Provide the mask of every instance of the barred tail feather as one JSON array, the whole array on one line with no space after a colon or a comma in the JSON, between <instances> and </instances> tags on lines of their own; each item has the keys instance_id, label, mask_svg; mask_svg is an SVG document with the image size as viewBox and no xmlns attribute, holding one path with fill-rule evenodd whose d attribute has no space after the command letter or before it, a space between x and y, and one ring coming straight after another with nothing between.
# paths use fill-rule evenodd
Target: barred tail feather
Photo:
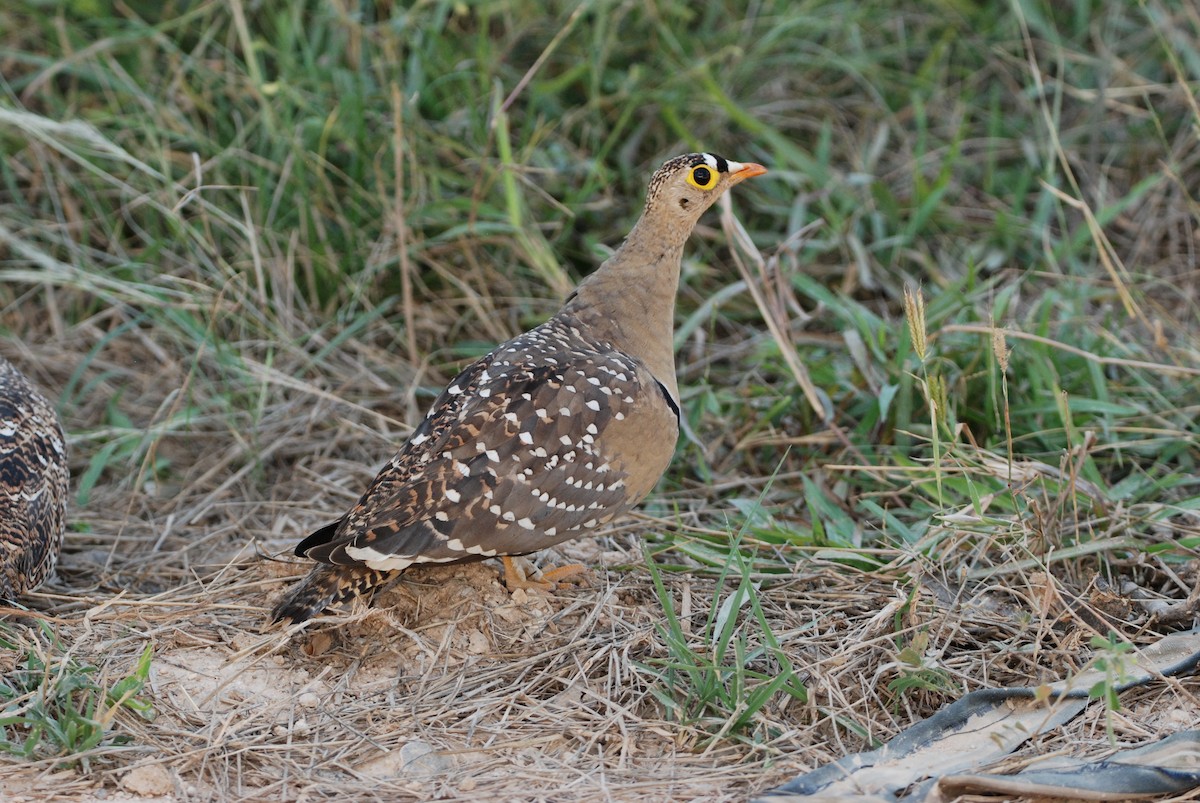
<instances>
[{"instance_id":1,"label":"barred tail feather","mask_svg":"<svg viewBox=\"0 0 1200 803\"><path fill-rule=\"evenodd\" d=\"M278 603L272 611L273 621L289 620L293 623L303 622L321 613L331 606L349 601L382 585L395 575L396 571L378 571L365 566L354 566L319 564Z\"/></svg>"}]
</instances>

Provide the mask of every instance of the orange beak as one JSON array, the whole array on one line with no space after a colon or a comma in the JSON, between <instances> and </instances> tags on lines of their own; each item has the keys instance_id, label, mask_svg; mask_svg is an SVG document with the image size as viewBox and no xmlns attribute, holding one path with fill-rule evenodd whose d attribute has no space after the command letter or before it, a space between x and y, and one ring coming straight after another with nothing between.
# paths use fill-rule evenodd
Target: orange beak
<instances>
[{"instance_id":1,"label":"orange beak","mask_svg":"<svg viewBox=\"0 0 1200 803\"><path fill-rule=\"evenodd\" d=\"M729 168L731 175L731 184L736 184L746 179L765 174L769 171L763 166L756 163L741 163L729 162Z\"/></svg>"}]
</instances>

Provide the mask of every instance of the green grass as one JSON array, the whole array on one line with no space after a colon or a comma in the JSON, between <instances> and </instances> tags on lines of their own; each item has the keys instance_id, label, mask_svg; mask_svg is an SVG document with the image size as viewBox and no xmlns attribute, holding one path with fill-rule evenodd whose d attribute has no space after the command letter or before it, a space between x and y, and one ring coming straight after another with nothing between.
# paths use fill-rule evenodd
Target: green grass
<instances>
[{"instance_id":1,"label":"green grass","mask_svg":"<svg viewBox=\"0 0 1200 803\"><path fill-rule=\"evenodd\" d=\"M549 315L566 287L593 268L637 218L648 173L666 156L697 147L769 165L771 174L736 190L736 213L782 280L772 286L787 336L771 338L718 233L694 237L687 252L679 310L683 410L691 431L651 508L664 515L694 509L708 532L665 537L662 570L708 571L722 580L701 627L707 653L681 637L658 569L667 651L658 698L676 717L723 736L749 732L762 698L800 690L757 607L775 581L811 559L861 572L906 560L975 577L1047 565L1066 579L1116 572L1139 555L1173 567L1195 557L1200 489L1200 328L1194 251L1200 171L1194 159L1200 65L1196 19L1169 2L792 2L531 3L126 3L24 1L0 9L0 302L13 335L33 342L66 329L87 345L60 399L73 430L80 508L98 482L134 489L148 479L183 487L194 475L179 453L212 438L265 497L287 473L256 433L367 368L398 392L383 414L411 421L462 361ZM120 396L96 400L131 370L102 355L115 345L148 342L186 368L187 382L135 417ZM788 364L797 353L822 397L815 412ZM905 320L905 290L921 295L924 323ZM822 224L797 243L787 235L818 218ZM916 662L912 679L942 689Z\"/></svg>"},{"instance_id":2,"label":"green grass","mask_svg":"<svg viewBox=\"0 0 1200 803\"><path fill-rule=\"evenodd\" d=\"M761 500L741 506L744 512L743 524L731 537L724 560L720 565L714 595L697 623L677 611L673 593L667 589L661 571L649 549L646 562L664 617L655 627L667 655L650 660L641 667L658 681L650 691L662 705L669 718L704 735L697 747L708 747L712 741L725 738L760 744L780 736L770 719L760 715L764 707L781 697L806 702L809 695L773 628L759 594L762 580L755 580L752 564L736 549L753 522L761 520ZM704 565L704 554L682 550Z\"/></svg>"},{"instance_id":3,"label":"green grass","mask_svg":"<svg viewBox=\"0 0 1200 803\"><path fill-rule=\"evenodd\" d=\"M751 577L748 564L736 552L720 575L722 583L696 633L681 621L673 600L663 582L662 573L652 559L647 562L665 618L656 628L668 655L648 662L642 667L658 681L651 691L667 712L667 717L704 735L696 747L706 747L714 740L726 738L762 743L780 735L760 713L765 706L786 696L804 703L808 693L767 620L759 596L759 585ZM726 579L736 583L730 591L723 586Z\"/></svg>"},{"instance_id":4,"label":"green grass","mask_svg":"<svg viewBox=\"0 0 1200 803\"><path fill-rule=\"evenodd\" d=\"M121 745L130 741L131 735L120 732L120 717L125 710L146 720L153 717L153 705L141 695L148 678L153 654L152 645L148 644L129 674L110 683L96 666L76 660L46 625L39 634L21 638L6 626L0 626L0 652L5 663L14 667L0 682L0 750L28 759L62 757L67 764L81 763L86 772L91 768L89 752L103 745Z\"/></svg>"},{"instance_id":5,"label":"green grass","mask_svg":"<svg viewBox=\"0 0 1200 803\"><path fill-rule=\"evenodd\" d=\"M1088 696L1093 699L1100 699L1104 701L1106 734L1110 743L1116 744L1116 737L1114 725L1114 716L1121 708L1118 690L1120 686L1128 683L1129 657L1132 647L1128 642L1122 640L1114 633L1110 633L1107 638L1099 636L1092 636L1091 645L1096 651L1096 656L1092 662L1092 666L1096 671L1104 673L1104 678L1096 682L1088 691Z\"/></svg>"}]
</instances>

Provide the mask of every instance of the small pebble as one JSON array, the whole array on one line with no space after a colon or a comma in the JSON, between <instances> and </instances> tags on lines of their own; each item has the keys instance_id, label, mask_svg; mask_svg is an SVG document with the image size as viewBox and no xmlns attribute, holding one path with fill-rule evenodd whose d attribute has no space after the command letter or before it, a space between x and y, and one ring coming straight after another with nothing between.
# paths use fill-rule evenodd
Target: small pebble
<instances>
[{"instance_id":1,"label":"small pebble","mask_svg":"<svg viewBox=\"0 0 1200 803\"><path fill-rule=\"evenodd\" d=\"M478 655L484 655L490 652L491 646L486 636L481 632L477 630L470 631L468 642L468 650L471 654Z\"/></svg>"},{"instance_id":2,"label":"small pebble","mask_svg":"<svg viewBox=\"0 0 1200 803\"><path fill-rule=\"evenodd\" d=\"M160 796L168 794L173 791L174 786L170 773L160 765L142 765L131 770L121 779L121 786L127 791L140 796Z\"/></svg>"}]
</instances>

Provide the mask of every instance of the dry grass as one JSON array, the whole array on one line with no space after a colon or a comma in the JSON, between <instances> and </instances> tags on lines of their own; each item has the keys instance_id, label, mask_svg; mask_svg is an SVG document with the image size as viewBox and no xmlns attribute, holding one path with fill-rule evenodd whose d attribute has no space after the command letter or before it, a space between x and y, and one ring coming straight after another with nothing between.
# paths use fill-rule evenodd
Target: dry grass
<instances>
[{"instance_id":1,"label":"dry grass","mask_svg":"<svg viewBox=\"0 0 1200 803\"><path fill-rule=\"evenodd\" d=\"M77 492L59 578L0 621L5 675L32 655L47 677L20 705L72 675L111 689L153 648L144 699L155 716L105 701L106 739L83 752L0 755L0 799L111 800L135 790L179 801L311 799L742 800L823 763L877 744L970 690L1067 678L1097 658L1093 635L1142 645L1198 619L1200 415L1195 128L1195 12L1158 3L991 4L771 3L704 11L686 2L561 8L555 21L524 0L450 6L328 3L315 10L284 1L127 8L106 17L75 1L50 16L31 2L0 7L0 349L61 402ZM289 631L267 626L270 603L303 568L290 546L349 506L461 362L548 315L566 277L585 274L633 220L649 165L692 146L768 163L773 173L733 199L740 218L709 216L691 240L680 294L678 351L686 430L673 468L641 513L599 538L565 545L545 560L579 560L595 568L588 587L510 596L489 564L413 572L366 606ZM1135 690L1112 712L1099 705L1012 759L1056 751L1090 755L1153 737L1200 723L1196 681L1187 677ZM755 683L785 677L790 662L797 682L747 714ZM726 652L714 622L731 623Z\"/></svg>"},{"instance_id":2,"label":"dry grass","mask_svg":"<svg viewBox=\"0 0 1200 803\"><path fill-rule=\"evenodd\" d=\"M5 760L4 790L10 799L37 798L51 785L56 799L77 799L125 784L131 769L155 764L167 770L163 788L179 800L364 799L740 800L830 760L886 739L970 689L1062 678L1080 669L1089 637L1113 628L1140 642L1164 630L1143 609L1102 586L1087 558L1049 564L1049 571L1021 567L1022 545L1066 524L1057 518L1025 522L1006 544L977 542L963 520L931 530L934 560L917 551L876 550L882 568L863 574L830 559L790 560L791 574L771 576L760 597L773 632L804 676L810 699L775 699L759 715L756 740L710 740L707 733L665 718L648 665L667 656L656 628L663 615L641 557L640 532L703 527L701 518L639 519L598 540L565 545L559 557L597 566L589 588L510 596L489 564L415 571L364 608L288 632L265 625L271 599L304 567L283 556L295 539L350 502L388 447L379 434L380 413L311 395L308 407L290 399L262 409L257 461L243 460L249 441L223 427L162 438L147 451L187 469L187 478L171 488L136 477L107 476L77 523L58 581L31 598L67 652L112 678L127 674L147 642L155 647L150 682L141 695L155 706L153 721L122 709L113 730L131 737L127 745L100 747L64 770L60 759ZM108 340L83 371L88 385L114 364L157 365L154 374L122 373L123 409L151 424L168 410L189 366L157 360L135 334ZM1187 679L1132 694L1116 723L1120 739L1141 740L1200 714L1196 681ZM684 628L698 635L714 595L714 579L700 572L665 575ZM29 346L29 364L43 366L42 383L64 385L91 344ZM1102 713L1090 712L1035 751L1107 749ZM1177 582L1176 598L1197 586L1196 564L1171 569L1141 561L1124 569L1150 589ZM376 396L364 368L330 382L350 399ZM21 646L56 653L35 630L18 630ZM693 492L674 499L684 511L711 505ZM79 412L103 415L104 383L96 382L95 402ZM984 580L963 582L962 566L972 566Z\"/></svg>"}]
</instances>

